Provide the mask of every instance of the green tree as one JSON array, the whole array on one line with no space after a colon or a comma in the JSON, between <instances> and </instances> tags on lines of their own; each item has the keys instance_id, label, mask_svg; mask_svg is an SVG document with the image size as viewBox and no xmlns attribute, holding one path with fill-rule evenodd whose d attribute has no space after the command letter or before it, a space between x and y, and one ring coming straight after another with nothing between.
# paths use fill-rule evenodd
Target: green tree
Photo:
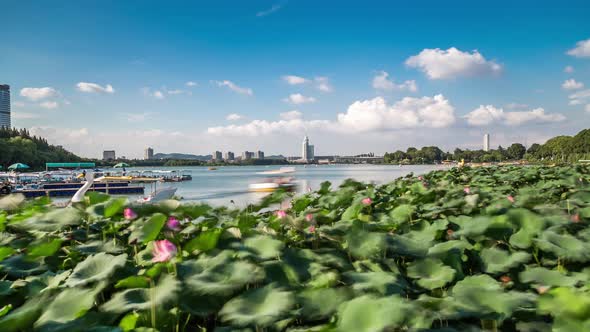
<instances>
[{"instance_id":1,"label":"green tree","mask_svg":"<svg viewBox=\"0 0 590 332\"><path fill-rule=\"evenodd\" d=\"M509 147L507 148L506 153L509 158L513 160L517 160L522 159L525 153L526 153L526 149L523 144L518 143L514 143Z\"/></svg>"}]
</instances>

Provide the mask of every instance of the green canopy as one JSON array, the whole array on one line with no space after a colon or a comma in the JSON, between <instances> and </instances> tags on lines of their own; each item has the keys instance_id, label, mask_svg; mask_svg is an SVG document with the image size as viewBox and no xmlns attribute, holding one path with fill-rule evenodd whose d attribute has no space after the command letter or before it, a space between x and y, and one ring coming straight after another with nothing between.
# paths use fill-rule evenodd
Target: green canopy
<instances>
[{"instance_id":1,"label":"green canopy","mask_svg":"<svg viewBox=\"0 0 590 332\"><path fill-rule=\"evenodd\" d=\"M30 167L28 165L20 163L16 163L11 165L7 168L10 170L16 170L29 169Z\"/></svg>"},{"instance_id":2,"label":"green canopy","mask_svg":"<svg viewBox=\"0 0 590 332\"><path fill-rule=\"evenodd\" d=\"M83 162L67 163L61 162L63 163L46 163L46 169L53 168L95 168L95 163L91 162Z\"/></svg>"},{"instance_id":3,"label":"green canopy","mask_svg":"<svg viewBox=\"0 0 590 332\"><path fill-rule=\"evenodd\" d=\"M115 165L114 164L114 168L119 168L130 167L130 165L126 163L122 162L123 163L119 163Z\"/></svg>"}]
</instances>

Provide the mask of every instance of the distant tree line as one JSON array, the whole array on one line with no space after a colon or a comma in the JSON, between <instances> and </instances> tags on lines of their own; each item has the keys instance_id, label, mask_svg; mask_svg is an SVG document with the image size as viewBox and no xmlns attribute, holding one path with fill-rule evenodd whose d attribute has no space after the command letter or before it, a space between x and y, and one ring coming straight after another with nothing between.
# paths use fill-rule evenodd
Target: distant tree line
<instances>
[{"instance_id":1,"label":"distant tree line","mask_svg":"<svg viewBox=\"0 0 590 332\"><path fill-rule=\"evenodd\" d=\"M10 165L16 163L25 163L33 169L44 169L47 162L78 162L83 160L74 154L58 146L51 145L43 138L35 136L31 136L29 132L25 129L16 129L0 127L0 164L5 169Z\"/></svg>"},{"instance_id":2,"label":"distant tree line","mask_svg":"<svg viewBox=\"0 0 590 332\"><path fill-rule=\"evenodd\" d=\"M400 150L390 153L385 153L384 158L384 163L421 164L426 164L439 163L445 160L457 161L464 160L467 162L498 162L525 159L531 161L552 161L575 162L579 160L590 160L590 129L584 129L574 136L558 136L550 139L544 144L533 144L527 149L522 143L514 143L504 149L501 145L496 149L492 149L488 151L463 149L456 148L453 152L445 152L435 146L429 146L418 149L414 147L408 148L405 152Z\"/></svg>"}]
</instances>

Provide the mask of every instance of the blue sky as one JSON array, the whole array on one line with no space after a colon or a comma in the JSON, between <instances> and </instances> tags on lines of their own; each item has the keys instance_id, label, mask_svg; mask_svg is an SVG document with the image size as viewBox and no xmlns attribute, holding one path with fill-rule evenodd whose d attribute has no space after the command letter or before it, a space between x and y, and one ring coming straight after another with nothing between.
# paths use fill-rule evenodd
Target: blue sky
<instances>
[{"instance_id":1,"label":"blue sky","mask_svg":"<svg viewBox=\"0 0 590 332\"><path fill-rule=\"evenodd\" d=\"M153 146L157 152L182 152L204 154L217 150L263 150L270 154L297 155L303 134L308 133L319 154L380 153L410 146L438 145L448 150L456 146L478 148L484 132L492 133L492 146L516 141L541 142L556 134L571 134L590 126L590 6L587 1L528 1L475 4L471 1L456 1L446 5L438 1L401 2L385 1L219 1L106 1L87 3L64 1L55 3L12 1L3 3L3 24L5 28L0 55L0 82L12 86L13 122L87 157L99 157L103 149L116 149L119 156L140 157L145 146Z\"/></svg>"}]
</instances>

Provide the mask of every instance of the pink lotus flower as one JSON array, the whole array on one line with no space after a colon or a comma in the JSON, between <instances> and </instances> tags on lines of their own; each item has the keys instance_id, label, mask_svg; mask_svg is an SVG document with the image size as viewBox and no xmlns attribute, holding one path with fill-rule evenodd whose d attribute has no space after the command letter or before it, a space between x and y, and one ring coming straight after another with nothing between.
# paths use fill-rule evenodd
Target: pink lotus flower
<instances>
[{"instance_id":1,"label":"pink lotus flower","mask_svg":"<svg viewBox=\"0 0 590 332\"><path fill-rule=\"evenodd\" d=\"M305 216L305 220L308 222L312 222L313 220L313 216L312 214L308 214Z\"/></svg>"},{"instance_id":2,"label":"pink lotus flower","mask_svg":"<svg viewBox=\"0 0 590 332\"><path fill-rule=\"evenodd\" d=\"M368 197L366 198L365 198L361 201L363 205L368 206L372 204L372 199Z\"/></svg>"},{"instance_id":3,"label":"pink lotus flower","mask_svg":"<svg viewBox=\"0 0 590 332\"><path fill-rule=\"evenodd\" d=\"M138 217L138 216L133 210L129 208L125 208L123 214L125 219L130 220L132 220Z\"/></svg>"},{"instance_id":4,"label":"pink lotus flower","mask_svg":"<svg viewBox=\"0 0 590 332\"><path fill-rule=\"evenodd\" d=\"M177 252L177 248L171 241L167 240L160 240L154 242L153 255L152 262L164 262L168 261L175 256Z\"/></svg>"},{"instance_id":5,"label":"pink lotus flower","mask_svg":"<svg viewBox=\"0 0 590 332\"><path fill-rule=\"evenodd\" d=\"M311 233L315 233L316 229L317 228L313 225L312 224L309 228L309 232Z\"/></svg>"},{"instance_id":6,"label":"pink lotus flower","mask_svg":"<svg viewBox=\"0 0 590 332\"><path fill-rule=\"evenodd\" d=\"M512 203L516 202L515 201L514 197L510 195L506 197L508 198L507 199Z\"/></svg>"},{"instance_id":7,"label":"pink lotus flower","mask_svg":"<svg viewBox=\"0 0 590 332\"><path fill-rule=\"evenodd\" d=\"M547 292L550 288L550 286L546 286L540 285L542 286L538 286L536 289L539 294L543 294Z\"/></svg>"},{"instance_id":8,"label":"pink lotus flower","mask_svg":"<svg viewBox=\"0 0 590 332\"><path fill-rule=\"evenodd\" d=\"M421 176L418 176L418 180L422 181L423 180L425 179Z\"/></svg>"},{"instance_id":9,"label":"pink lotus flower","mask_svg":"<svg viewBox=\"0 0 590 332\"><path fill-rule=\"evenodd\" d=\"M574 223L579 223L580 221L580 216L579 214L575 214L571 216L571 221Z\"/></svg>"},{"instance_id":10,"label":"pink lotus flower","mask_svg":"<svg viewBox=\"0 0 590 332\"><path fill-rule=\"evenodd\" d=\"M166 224L166 227L171 230L174 231L180 231L181 229L180 223L175 217L171 216L170 216Z\"/></svg>"},{"instance_id":11,"label":"pink lotus flower","mask_svg":"<svg viewBox=\"0 0 590 332\"><path fill-rule=\"evenodd\" d=\"M288 215L287 214L284 210L280 210L276 211L276 216L280 219L284 218Z\"/></svg>"},{"instance_id":12,"label":"pink lotus flower","mask_svg":"<svg viewBox=\"0 0 590 332\"><path fill-rule=\"evenodd\" d=\"M466 187L463 189L464 193L469 194L470 194L470 187Z\"/></svg>"}]
</instances>

